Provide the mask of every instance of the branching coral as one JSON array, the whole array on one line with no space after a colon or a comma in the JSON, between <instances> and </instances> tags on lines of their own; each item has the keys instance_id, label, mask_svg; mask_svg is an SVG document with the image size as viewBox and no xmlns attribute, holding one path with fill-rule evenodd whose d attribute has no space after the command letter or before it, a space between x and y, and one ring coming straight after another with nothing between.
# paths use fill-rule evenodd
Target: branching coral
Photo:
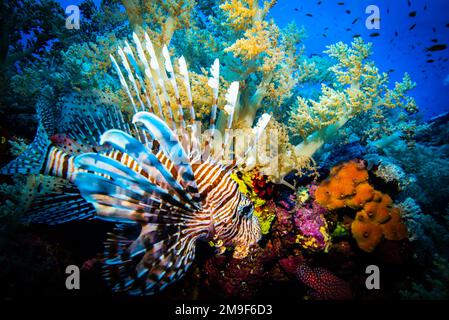
<instances>
[{"instance_id":1,"label":"branching coral","mask_svg":"<svg viewBox=\"0 0 449 320\"><path fill-rule=\"evenodd\" d=\"M258 0L230 0L221 5L220 8L226 13L227 17L227 22L233 29L238 30L246 30L251 27L254 22L262 20L268 12L275 4L276 0L265 1L261 7Z\"/></svg>"},{"instance_id":2,"label":"branching coral","mask_svg":"<svg viewBox=\"0 0 449 320\"><path fill-rule=\"evenodd\" d=\"M266 134L262 140L257 144L257 166L260 172L267 176L272 181L278 183L285 183L284 177L292 171L297 171L298 176L306 173L315 176L317 175L315 163L312 158L306 156L295 154L295 147L290 142L286 126L272 118L265 129Z\"/></svg>"},{"instance_id":3,"label":"branching coral","mask_svg":"<svg viewBox=\"0 0 449 320\"><path fill-rule=\"evenodd\" d=\"M148 26L148 30L146 30L152 37L159 48L162 48L163 45L169 43L175 31L182 28L189 28L193 19L191 15L195 2L191 0L173 1L165 1L161 0L155 1L131 0L120 0L126 10L132 28L136 30L141 30L144 26Z\"/></svg>"},{"instance_id":4,"label":"branching coral","mask_svg":"<svg viewBox=\"0 0 449 320\"><path fill-rule=\"evenodd\" d=\"M78 44L74 44L68 48L68 50L62 53L64 61L64 68L72 81L73 88L80 90L94 87L95 88L104 89L111 86L114 81L110 77L111 61L109 56L117 50L118 39L112 33L105 36L98 36L95 42L87 42Z\"/></svg>"},{"instance_id":5,"label":"branching coral","mask_svg":"<svg viewBox=\"0 0 449 320\"><path fill-rule=\"evenodd\" d=\"M265 17L269 9L274 5L276 1L266 1L261 8L258 1L248 1L232 0L220 6L223 16L213 20L215 25L222 24L224 19L226 25L230 27L222 42L227 44L223 51L232 53L233 57L225 56L225 60L228 67L227 72L234 80L238 80L244 83L237 115L245 123L245 127L251 126L256 116L258 110L264 107L263 101L268 100L271 107L281 105L283 101L291 95L292 90L297 82L295 75L298 68L297 60L300 54L296 46L304 35L303 31L298 30L294 24L289 24L284 30L280 30L273 21L267 21Z\"/></svg>"},{"instance_id":6,"label":"branching coral","mask_svg":"<svg viewBox=\"0 0 449 320\"><path fill-rule=\"evenodd\" d=\"M386 73L380 73L372 61L367 60L371 53L371 44L367 44L360 38L356 38L350 46L340 42L334 45L329 46L326 52L330 57L336 59L337 63L328 69L334 73L335 81L331 86L322 83L322 92L318 100L311 99L307 100L300 97L290 113L291 118L289 122L291 131L303 138L303 142L296 147L296 152L312 156L325 142L330 141L347 122L357 116L370 112L372 120L383 119L384 109L393 108L403 109L411 113L417 112L416 104L412 98L405 94L415 86L406 73L401 83L396 83L394 89L388 89L388 77ZM379 126L379 131L383 127Z\"/></svg>"}]
</instances>

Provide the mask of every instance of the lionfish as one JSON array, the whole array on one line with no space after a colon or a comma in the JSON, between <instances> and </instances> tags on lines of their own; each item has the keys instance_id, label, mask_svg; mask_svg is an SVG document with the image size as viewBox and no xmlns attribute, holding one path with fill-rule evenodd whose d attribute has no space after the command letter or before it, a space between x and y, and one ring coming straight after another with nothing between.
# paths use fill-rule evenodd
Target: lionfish
<instances>
[{"instance_id":1,"label":"lionfish","mask_svg":"<svg viewBox=\"0 0 449 320\"><path fill-rule=\"evenodd\" d=\"M260 226L253 212L253 204L239 189L237 184L231 177L238 161L225 165L210 155L205 159L199 142L192 133L188 139L188 133L198 131L186 61L182 55L178 60L180 74L176 76L167 46L162 48L163 64L161 69L152 42L146 33L143 43L134 32L133 36L134 48L127 43L118 49L121 65L111 54L112 64L135 112L130 124L119 107L107 94L96 91L75 93L63 100L61 108L47 107L45 103L36 104L39 121L36 138L21 155L1 170L2 174L42 174L63 178L65 183L58 193L51 193L37 199L31 209L32 222L55 224L76 220L97 218L117 223L117 228L108 235L102 260L105 279L114 291L138 295L158 292L184 275L194 260L196 243L199 239L216 240L224 244L242 248L247 248L257 243L261 236ZM212 75L208 83L212 89L214 98L209 120L211 129L215 129L219 87L219 62L217 58L210 69ZM238 82L232 82L226 96L227 128L231 128L238 92ZM184 87L190 111L189 117L184 114L177 77ZM264 114L253 130L255 141L269 121L269 115ZM166 82L170 82L175 98L170 99ZM225 135L223 149L229 146L229 135ZM128 227L135 231L133 236L129 236Z\"/></svg>"}]
</instances>

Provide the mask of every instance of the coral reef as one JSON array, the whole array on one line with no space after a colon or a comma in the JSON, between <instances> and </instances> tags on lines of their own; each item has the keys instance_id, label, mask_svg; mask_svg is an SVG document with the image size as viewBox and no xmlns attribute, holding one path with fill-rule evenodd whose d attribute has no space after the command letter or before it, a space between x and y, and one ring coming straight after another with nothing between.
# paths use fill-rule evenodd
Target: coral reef
<instances>
[{"instance_id":1,"label":"coral reef","mask_svg":"<svg viewBox=\"0 0 449 320\"><path fill-rule=\"evenodd\" d=\"M326 221L324 215L328 214L327 210L323 208L315 202L301 207L294 214L294 222L296 227L299 231L296 241L301 244L301 246L306 248L327 251L330 244L330 236L328 233L328 226Z\"/></svg>"},{"instance_id":2,"label":"coral reef","mask_svg":"<svg viewBox=\"0 0 449 320\"><path fill-rule=\"evenodd\" d=\"M332 168L328 179L322 182L315 193L317 202L324 206L330 210L334 210L348 207L358 211L351 226L352 235L357 242L360 249L369 252L373 251L384 237L388 240L402 240L407 238L407 231L406 227L402 222L399 208L394 208L392 199L387 195L376 190L368 183L368 172L365 168L364 164L360 162L351 161Z\"/></svg>"},{"instance_id":3,"label":"coral reef","mask_svg":"<svg viewBox=\"0 0 449 320\"><path fill-rule=\"evenodd\" d=\"M164 44L173 57L184 57L188 66L191 93L187 91L179 64L173 60L175 79L161 67L161 84L165 81L164 108L179 117L178 102L185 111L193 105L193 113L206 129L211 121L211 105L217 105L217 130L224 131L227 126L226 90L235 80L240 86L233 120L229 127L249 136L255 135L252 129L262 113L270 114L271 118L250 161L240 165L232 177L252 203L262 231L262 241L250 250L244 245L232 248L214 239L198 249L199 256L180 288L184 297L209 296L210 292L224 297L251 298L262 296L280 284L294 285L294 295L306 299L346 299L365 297L360 292L365 282L355 274L369 263L379 263L393 279L404 299L447 299L449 248L449 171L448 114L423 122L416 114L419 108L409 93L416 85L407 73L400 82L390 83L388 74L379 70L371 59L373 46L357 36L350 45L340 42L328 46L323 55L307 53L302 41L306 36L306 31L292 22L281 28L270 17L270 10L277 1L237 0L214 1L204 0L104 0L98 5L89 0L80 3L84 27L76 31L64 28L64 9L55 1L7 0L0 4L2 35L0 50L0 148L2 165L20 154L33 137L37 121L35 113L44 106L58 111L75 91L97 90L120 105L127 118L133 111L126 92L122 89L110 55L129 63L135 62L141 75L146 71L131 57L138 55L132 44L132 31L141 39L146 31L154 45L155 62L164 67ZM40 234L49 231L24 224L26 212L36 198L61 188L62 181L40 175L0 177L0 259L6 267L0 274L3 283L16 274L14 269L42 263L39 273L46 279L69 263L67 255L74 248L53 246ZM97 261L90 252L78 257L84 271L96 277ZM145 87L151 85L144 81L136 83L136 100L157 104L157 95L146 96ZM18 244L32 253L21 261L15 252ZM24 277L20 287L33 286L36 280ZM129 52L117 53L117 46L126 47L129 42ZM12 286L7 286L5 296L17 293ZM103 239L92 238L93 247L100 246ZM395 276L398 268L405 279ZM409 259L408 250L413 250L413 259ZM138 73L123 75L138 78Z\"/></svg>"},{"instance_id":4,"label":"coral reef","mask_svg":"<svg viewBox=\"0 0 449 320\"><path fill-rule=\"evenodd\" d=\"M335 81L333 86L322 84L321 93L318 100L307 99L298 96L296 105L292 108L289 124L291 132L302 137L303 142L297 145L295 150L297 154L311 156L327 142L331 141L342 127L349 121L366 113L370 114L371 123L384 123L382 127L378 125L376 130L383 132L393 129L387 127L384 118L388 108L397 108L405 110L409 113L417 113L416 102L410 97L405 94L415 86L408 74L405 74L402 83L396 83L393 90L388 88L388 77L386 73L380 73L372 61L367 60L371 54L371 44L367 44L360 38L355 38L350 47L342 42L329 46L326 52L330 57L336 59L337 63L328 69L334 74ZM372 136L370 129L365 126L365 133L359 132L359 135Z\"/></svg>"}]
</instances>

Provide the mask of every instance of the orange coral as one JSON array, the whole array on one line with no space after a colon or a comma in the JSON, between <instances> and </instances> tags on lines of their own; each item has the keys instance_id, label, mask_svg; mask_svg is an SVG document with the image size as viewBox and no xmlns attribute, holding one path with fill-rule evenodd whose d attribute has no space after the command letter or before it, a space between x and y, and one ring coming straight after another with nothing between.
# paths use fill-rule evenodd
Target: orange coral
<instances>
[{"instance_id":1,"label":"orange coral","mask_svg":"<svg viewBox=\"0 0 449 320\"><path fill-rule=\"evenodd\" d=\"M407 229L401 218L400 211L398 208L393 208L390 213L391 218L390 219L387 223L381 225L385 238L389 240L402 240L406 238L407 238Z\"/></svg>"},{"instance_id":2,"label":"orange coral","mask_svg":"<svg viewBox=\"0 0 449 320\"><path fill-rule=\"evenodd\" d=\"M372 252L384 237L388 240L401 240L407 238L407 231L406 226L402 223L399 209L393 207L393 202L390 196L374 189L368 182L368 173L363 164L354 160L332 168L328 179L322 182L315 192L316 202L330 210L349 207L358 211L351 227L352 235L361 249L367 252Z\"/></svg>"},{"instance_id":3,"label":"orange coral","mask_svg":"<svg viewBox=\"0 0 449 320\"><path fill-rule=\"evenodd\" d=\"M351 161L338 166L331 169L330 175L328 180L321 183L316 192L316 199L319 204L330 210L346 207L350 207L354 209L360 209L368 201L372 200L374 196L374 188L367 182L368 178L368 173L363 164L355 161Z\"/></svg>"},{"instance_id":4,"label":"orange coral","mask_svg":"<svg viewBox=\"0 0 449 320\"><path fill-rule=\"evenodd\" d=\"M374 189L369 183L365 182L360 184L355 188L355 193L353 197L349 198L346 203L350 207L354 209L360 208L362 206L368 201L372 200L374 196Z\"/></svg>"},{"instance_id":5,"label":"orange coral","mask_svg":"<svg viewBox=\"0 0 449 320\"><path fill-rule=\"evenodd\" d=\"M367 252L372 252L379 243L382 239L383 235L382 228L378 225L366 219L362 216L358 216L354 221L351 226L351 231L354 238L357 242L358 246L363 250Z\"/></svg>"},{"instance_id":6,"label":"orange coral","mask_svg":"<svg viewBox=\"0 0 449 320\"><path fill-rule=\"evenodd\" d=\"M384 194L380 202L373 201L366 203L362 210L358 212L354 221L351 226L352 235L361 249L367 252L371 252L384 237L388 240L402 240L407 238L407 229L401 218L399 208L392 208L392 201L390 197Z\"/></svg>"}]
</instances>

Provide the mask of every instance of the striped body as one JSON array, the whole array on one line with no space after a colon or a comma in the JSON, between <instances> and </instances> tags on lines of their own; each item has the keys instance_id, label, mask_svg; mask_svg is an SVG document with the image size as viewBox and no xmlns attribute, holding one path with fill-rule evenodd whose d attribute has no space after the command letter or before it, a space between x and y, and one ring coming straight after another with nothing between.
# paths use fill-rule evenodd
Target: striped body
<instances>
[{"instance_id":1,"label":"striped body","mask_svg":"<svg viewBox=\"0 0 449 320\"><path fill-rule=\"evenodd\" d=\"M75 170L74 161L76 156L67 154L59 148L54 146L49 148L47 153L45 162L43 168L43 174L52 176L61 177L70 181L73 182L75 178Z\"/></svg>"},{"instance_id":2,"label":"striped body","mask_svg":"<svg viewBox=\"0 0 449 320\"><path fill-rule=\"evenodd\" d=\"M192 231L195 238L217 237L227 245L243 243L251 243L258 240L260 236L258 229L250 231L250 225L256 221L245 221L244 216L238 213L238 206L247 198L238 190L238 184L231 178L229 170L224 167L207 162L192 165L195 178L198 183L198 188L202 201L202 210L196 213L194 221L186 222ZM48 151L42 173L48 175L64 178L72 182L76 179L77 170L74 165L77 155L69 155L56 146L51 146ZM117 150L109 150L102 155L118 161L129 168L154 182L151 176L130 156ZM173 165L162 151L158 151L155 156L171 173L174 169ZM98 212L99 217L104 213ZM105 215L104 219L111 219Z\"/></svg>"}]
</instances>

